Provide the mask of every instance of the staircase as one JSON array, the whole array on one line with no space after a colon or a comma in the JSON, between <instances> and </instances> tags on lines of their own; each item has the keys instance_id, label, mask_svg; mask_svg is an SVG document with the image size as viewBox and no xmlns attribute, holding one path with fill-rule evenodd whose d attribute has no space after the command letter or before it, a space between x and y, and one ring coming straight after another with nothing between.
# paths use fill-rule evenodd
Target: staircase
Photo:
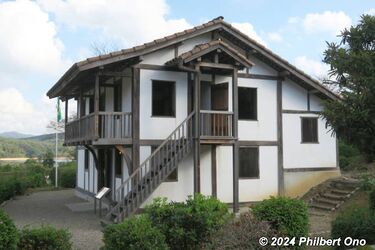
<instances>
[{"instance_id":1,"label":"staircase","mask_svg":"<svg viewBox=\"0 0 375 250\"><path fill-rule=\"evenodd\" d=\"M124 181L121 185L115 192L115 201L112 205L105 219L113 222L118 223L135 213L140 206L167 177L176 169L178 165L191 151L193 143L193 133L192 129L194 112L192 112L164 141L137 169L135 169L128 179Z\"/></svg>"}]
</instances>

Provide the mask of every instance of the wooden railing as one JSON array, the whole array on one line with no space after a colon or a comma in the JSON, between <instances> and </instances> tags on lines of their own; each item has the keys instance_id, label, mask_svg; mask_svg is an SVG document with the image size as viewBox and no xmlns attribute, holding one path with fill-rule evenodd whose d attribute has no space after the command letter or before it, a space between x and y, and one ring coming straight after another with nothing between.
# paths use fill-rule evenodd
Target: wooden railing
<instances>
[{"instance_id":1,"label":"wooden railing","mask_svg":"<svg viewBox=\"0 0 375 250\"><path fill-rule=\"evenodd\" d=\"M131 113L119 112L100 112L97 116L93 113L85 116L77 120L70 122L65 125L65 143L84 143L87 141L92 141L100 139L117 139L130 138L132 129L131 125L132 123L132 117Z\"/></svg>"},{"instance_id":2,"label":"wooden railing","mask_svg":"<svg viewBox=\"0 0 375 250\"><path fill-rule=\"evenodd\" d=\"M177 167L179 162L191 151L193 142L192 129L194 111L164 140L164 141L144 162L140 164L129 177L115 191L115 200L118 202L112 207L107 215L107 219L110 219L118 223L122 221L127 217L134 213L137 209L149 196L171 173Z\"/></svg>"},{"instance_id":3,"label":"wooden railing","mask_svg":"<svg viewBox=\"0 0 375 250\"><path fill-rule=\"evenodd\" d=\"M204 137L215 139L215 138L232 137L233 135L232 118L233 120L233 112L225 111L218 111L204 110L200 110L200 123L201 125L200 130L200 134L202 138L206 138Z\"/></svg>"}]
</instances>

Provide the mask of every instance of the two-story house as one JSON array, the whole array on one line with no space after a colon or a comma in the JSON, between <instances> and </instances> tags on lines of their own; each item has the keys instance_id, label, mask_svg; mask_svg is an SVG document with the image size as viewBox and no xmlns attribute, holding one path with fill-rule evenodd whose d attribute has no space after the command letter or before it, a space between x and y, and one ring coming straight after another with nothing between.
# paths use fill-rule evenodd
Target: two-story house
<instances>
[{"instance_id":1,"label":"two-story house","mask_svg":"<svg viewBox=\"0 0 375 250\"><path fill-rule=\"evenodd\" d=\"M67 123L65 130L65 145L78 145L77 195L92 196L105 186L111 188L110 198L113 200L109 215L119 222L156 197L161 196L174 201L182 201L195 193L214 196L227 203L231 203L236 213L240 203L257 201L279 194L296 197L302 195L311 187L329 178L340 174L337 158L337 142L320 116L322 100L340 98L306 74L218 17L202 25L135 47L87 59L74 64L49 91L47 95L51 98L59 97L66 102L66 112L71 99L77 100L78 119Z\"/></svg>"}]
</instances>

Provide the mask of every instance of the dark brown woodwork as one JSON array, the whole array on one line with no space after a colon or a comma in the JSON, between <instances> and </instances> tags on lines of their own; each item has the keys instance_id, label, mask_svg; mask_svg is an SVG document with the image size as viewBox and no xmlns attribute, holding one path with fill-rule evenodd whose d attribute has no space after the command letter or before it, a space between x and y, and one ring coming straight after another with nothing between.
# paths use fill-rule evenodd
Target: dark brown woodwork
<instances>
[{"instance_id":1,"label":"dark brown woodwork","mask_svg":"<svg viewBox=\"0 0 375 250\"><path fill-rule=\"evenodd\" d=\"M211 177L212 191L212 195L213 197L217 197L217 166L216 149L217 145L212 145L211 148Z\"/></svg>"},{"instance_id":2,"label":"dark brown woodwork","mask_svg":"<svg viewBox=\"0 0 375 250\"><path fill-rule=\"evenodd\" d=\"M132 72L133 76L132 83L132 118L133 116L132 123L132 144L133 142L132 149L132 169L130 173L132 173L139 166L140 162L140 146L139 142L140 136L140 122L139 124L140 116L140 70L139 68L133 67Z\"/></svg>"},{"instance_id":3,"label":"dark brown woodwork","mask_svg":"<svg viewBox=\"0 0 375 250\"><path fill-rule=\"evenodd\" d=\"M233 211L234 213L238 213L239 209L239 154L238 131L238 86L237 69L233 69L232 82L232 96L233 118L233 136L235 140L233 146Z\"/></svg>"},{"instance_id":4,"label":"dark brown woodwork","mask_svg":"<svg viewBox=\"0 0 375 250\"><path fill-rule=\"evenodd\" d=\"M278 148L278 194L283 196L284 192L284 179L283 152L283 132L282 111L282 84L282 80L278 80L277 83L277 98L276 96L277 102L277 128Z\"/></svg>"}]
</instances>

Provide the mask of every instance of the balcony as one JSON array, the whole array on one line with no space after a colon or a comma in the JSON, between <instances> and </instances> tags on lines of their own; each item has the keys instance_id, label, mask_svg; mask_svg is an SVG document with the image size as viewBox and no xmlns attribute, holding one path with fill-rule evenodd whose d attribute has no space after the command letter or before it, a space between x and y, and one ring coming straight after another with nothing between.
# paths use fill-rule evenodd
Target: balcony
<instances>
[{"instance_id":1,"label":"balcony","mask_svg":"<svg viewBox=\"0 0 375 250\"><path fill-rule=\"evenodd\" d=\"M200 110L200 121L201 125L200 130L200 137L202 143L226 143L230 142L234 139L233 134L233 112L224 111Z\"/></svg>"},{"instance_id":2,"label":"balcony","mask_svg":"<svg viewBox=\"0 0 375 250\"><path fill-rule=\"evenodd\" d=\"M101 145L126 144L131 144L132 130L132 114L124 112L99 112L98 115L92 113L81 118L68 123L65 126L65 145L71 146L72 145L86 145L84 144Z\"/></svg>"}]
</instances>

